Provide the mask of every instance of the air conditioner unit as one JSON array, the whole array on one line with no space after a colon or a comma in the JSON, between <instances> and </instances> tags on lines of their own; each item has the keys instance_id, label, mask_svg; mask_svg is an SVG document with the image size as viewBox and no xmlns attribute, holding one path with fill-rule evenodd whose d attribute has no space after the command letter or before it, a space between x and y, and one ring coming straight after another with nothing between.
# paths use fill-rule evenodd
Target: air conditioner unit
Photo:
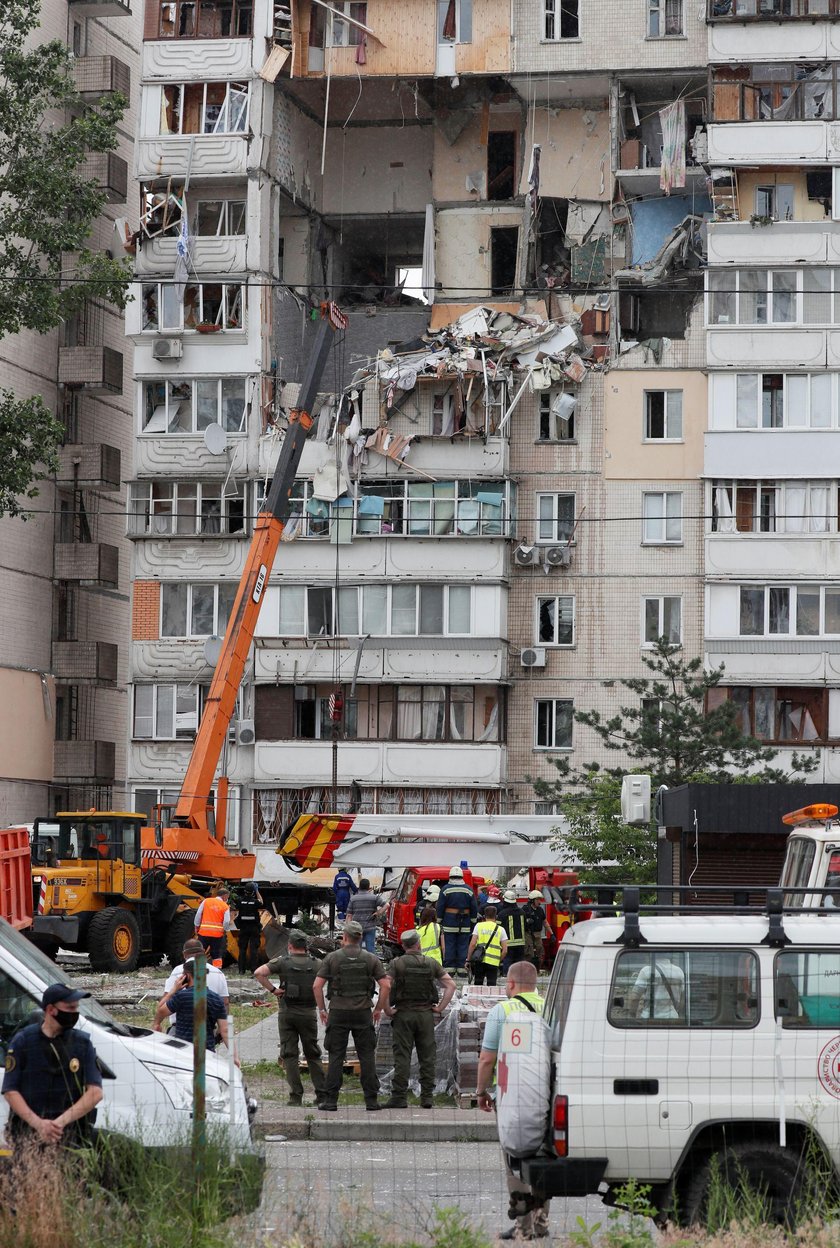
<instances>
[{"instance_id":1,"label":"air conditioner unit","mask_svg":"<svg viewBox=\"0 0 840 1248\"><path fill-rule=\"evenodd\" d=\"M514 549L514 561L519 566L529 566L539 562L540 555L538 549L533 546L521 545Z\"/></svg>"},{"instance_id":2,"label":"air conditioner unit","mask_svg":"<svg viewBox=\"0 0 840 1248\"><path fill-rule=\"evenodd\" d=\"M154 358L162 360L171 359L180 359L183 355L183 344L181 340L177 338L160 338L153 343L152 352Z\"/></svg>"},{"instance_id":3,"label":"air conditioner unit","mask_svg":"<svg viewBox=\"0 0 840 1248\"><path fill-rule=\"evenodd\" d=\"M242 746L249 746L254 744L255 740L255 722L252 720L240 720L237 727L237 743Z\"/></svg>"},{"instance_id":4,"label":"air conditioner unit","mask_svg":"<svg viewBox=\"0 0 840 1248\"><path fill-rule=\"evenodd\" d=\"M546 647L528 647L522 649L520 656L520 661L523 668L542 668L546 666Z\"/></svg>"},{"instance_id":5,"label":"air conditioner unit","mask_svg":"<svg viewBox=\"0 0 840 1248\"><path fill-rule=\"evenodd\" d=\"M571 552L568 546L547 547L544 552L544 566L547 568L565 568L570 566L571 560Z\"/></svg>"}]
</instances>

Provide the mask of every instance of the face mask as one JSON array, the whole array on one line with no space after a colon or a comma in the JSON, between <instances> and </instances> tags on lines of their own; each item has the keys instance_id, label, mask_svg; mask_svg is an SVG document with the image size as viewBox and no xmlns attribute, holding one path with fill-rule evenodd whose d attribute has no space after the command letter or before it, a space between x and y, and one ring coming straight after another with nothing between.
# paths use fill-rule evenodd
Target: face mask
<instances>
[{"instance_id":1,"label":"face mask","mask_svg":"<svg viewBox=\"0 0 840 1248\"><path fill-rule=\"evenodd\" d=\"M55 1017L59 1025L65 1029L70 1029L76 1026L79 1017L78 1012L57 1009Z\"/></svg>"}]
</instances>

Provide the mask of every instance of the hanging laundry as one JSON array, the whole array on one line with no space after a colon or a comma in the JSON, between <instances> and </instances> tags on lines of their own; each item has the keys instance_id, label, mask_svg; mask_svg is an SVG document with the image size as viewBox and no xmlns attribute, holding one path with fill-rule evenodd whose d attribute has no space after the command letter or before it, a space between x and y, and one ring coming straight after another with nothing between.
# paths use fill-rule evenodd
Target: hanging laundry
<instances>
[{"instance_id":1,"label":"hanging laundry","mask_svg":"<svg viewBox=\"0 0 840 1248\"><path fill-rule=\"evenodd\" d=\"M174 275L174 290L177 303L183 302L185 288L189 276L188 271L191 260L192 243L189 228L189 220L186 199L184 195L181 202L181 226L176 248L176 259Z\"/></svg>"},{"instance_id":2,"label":"hanging laundry","mask_svg":"<svg viewBox=\"0 0 840 1248\"><path fill-rule=\"evenodd\" d=\"M684 100L678 100L659 111L659 115L662 128L663 143L660 172L660 188L669 196L672 189L686 187L686 118Z\"/></svg>"},{"instance_id":3,"label":"hanging laundry","mask_svg":"<svg viewBox=\"0 0 840 1248\"><path fill-rule=\"evenodd\" d=\"M355 63L360 66L366 65L366 54L367 36L362 34L357 44L355 59Z\"/></svg>"}]
</instances>

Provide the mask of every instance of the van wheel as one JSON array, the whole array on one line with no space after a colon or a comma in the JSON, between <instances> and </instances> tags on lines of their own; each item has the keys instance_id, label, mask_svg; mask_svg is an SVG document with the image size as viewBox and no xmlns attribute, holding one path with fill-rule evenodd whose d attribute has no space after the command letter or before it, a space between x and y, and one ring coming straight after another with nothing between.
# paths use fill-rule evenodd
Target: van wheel
<instances>
[{"instance_id":1,"label":"van wheel","mask_svg":"<svg viewBox=\"0 0 840 1248\"><path fill-rule=\"evenodd\" d=\"M194 917L194 911L177 913L172 919L166 932L165 947L169 963L173 968L183 963L183 945L195 936Z\"/></svg>"},{"instance_id":2,"label":"van wheel","mask_svg":"<svg viewBox=\"0 0 840 1248\"><path fill-rule=\"evenodd\" d=\"M761 1198L767 1223L793 1228L802 1214L801 1205L809 1176L808 1166L803 1159L778 1145L769 1142L735 1145L714 1154L694 1173L685 1187L678 1211L678 1221L685 1226L701 1225L714 1232L729 1226L743 1200ZM744 1187L750 1195L742 1195Z\"/></svg>"},{"instance_id":3,"label":"van wheel","mask_svg":"<svg viewBox=\"0 0 840 1248\"><path fill-rule=\"evenodd\" d=\"M94 914L89 924L87 940L88 953L92 969L99 972L130 972L136 969L140 954L140 935L137 920L133 913L121 907L109 907Z\"/></svg>"}]
</instances>

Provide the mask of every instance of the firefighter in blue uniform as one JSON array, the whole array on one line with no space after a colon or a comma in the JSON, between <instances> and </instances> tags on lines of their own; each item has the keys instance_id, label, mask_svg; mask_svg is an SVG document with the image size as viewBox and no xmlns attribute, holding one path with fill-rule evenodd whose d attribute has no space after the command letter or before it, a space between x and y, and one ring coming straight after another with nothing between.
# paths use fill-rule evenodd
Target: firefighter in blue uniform
<instances>
[{"instance_id":1,"label":"firefighter in blue uniform","mask_svg":"<svg viewBox=\"0 0 840 1248\"><path fill-rule=\"evenodd\" d=\"M92 994L61 984L54 984L45 990L42 999L43 1021L23 1028L10 1041L6 1056L2 1092L10 1107L8 1131L13 1144L28 1139L44 1144L71 1147L92 1143L95 1108L102 1098L102 1077L92 1042L84 1032L73 1030L79 1018L79 1000Z\"/></svg>"},{"instance_id":2,"label":"firefighter in blue uniform","mask_svg":"<svg viewBox=\"0 0 840 1248\"><path fill-rule=\"evenodd\" d=\"M444 969L451 974L465 967L471 934L477 917L477 901L472 889L464 881L464 873L459 865L450 870L448 883L441 889L437 904L437 918L442 927L444 938Z\"/></svg>"},{"instance_id":3,"label":"firefighter in blue uniform","mask_svg":"<svg viewBox=\"0 0 840 1248\"><path fill-rule=\"evenodd\" d=\"M340 868L336 873L332 887L335 898L337 917L343 921L346 917L347 910L351 896L358 891L357 886L346 869Z\"/></svg>"}]
</instances>

